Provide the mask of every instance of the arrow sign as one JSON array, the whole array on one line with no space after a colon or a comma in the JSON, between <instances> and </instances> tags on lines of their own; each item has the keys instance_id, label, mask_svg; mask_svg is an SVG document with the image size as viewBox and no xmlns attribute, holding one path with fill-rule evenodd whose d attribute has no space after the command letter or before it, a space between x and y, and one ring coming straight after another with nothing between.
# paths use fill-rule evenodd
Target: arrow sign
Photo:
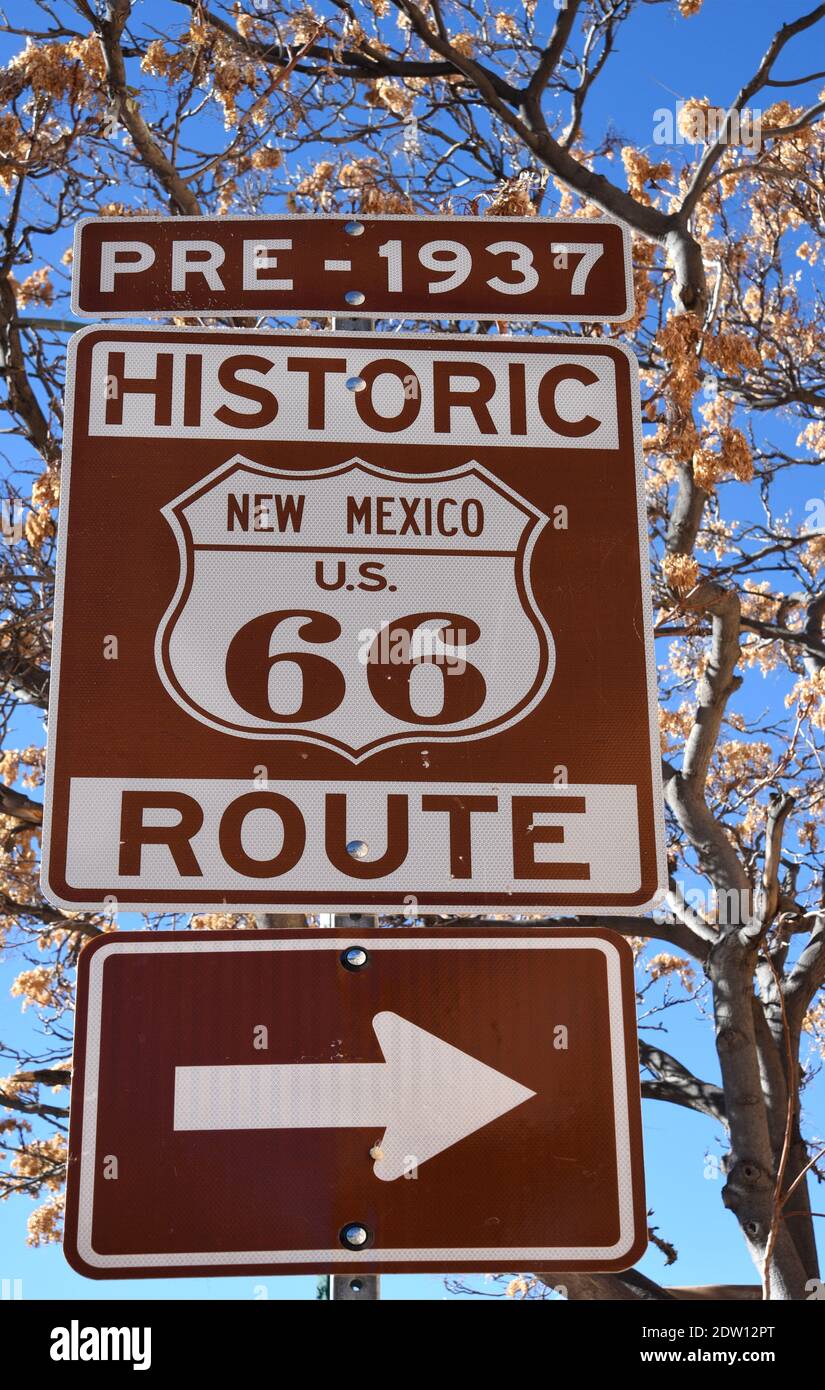
<instances>
[{"instance_id":1,"label":"arrow sign","mask_svg":"<svg viewBox=\"0 0 825 1390\"><path fill-rule=\"evenodd\" d=\"M175 1067L174 1130L179 1131L206 1130L384 1128L383 1137L373 1150L375 1176L384 1181L394 1180L487 1125L537 1093L395 1013L382 1010L371 1021L385 1060L377 1063L350 1062L197 1066Z\"/></svg>"},{"instance_id":2,"label":"arrow sign","mask_svg":"<svg viewBox=\"0 0 825 1390\"><path fill-rule=\"evenodd\" d=\"M82 950L78 967L78 1011L70 1123L65 1250L73 1269L95 1279L255 1273L350 1274L628 1268L643 1254L647 1236L632 952L624 939L600 928L462 923L438 931L358 928L358 936L325 930L104 934ZM363 1225L368 1241L353 1249L346 1232Z\"/></svg>"}]
</instances>

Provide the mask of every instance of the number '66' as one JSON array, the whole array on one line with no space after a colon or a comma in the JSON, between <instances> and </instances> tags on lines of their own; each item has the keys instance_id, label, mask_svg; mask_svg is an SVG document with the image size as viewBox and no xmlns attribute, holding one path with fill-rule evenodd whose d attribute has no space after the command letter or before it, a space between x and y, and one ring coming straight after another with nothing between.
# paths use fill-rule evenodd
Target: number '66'
<instances>
[{"instance_id":1,"label":"number '66'","mask_svg":"<svg viewBox=\"0 0 825 1390\"><path fill-rule=\"evenodd\" d=\"M271 653L272 639L281 624L294 618L303 619L297 635L308 644L327 644L341 636L341 624L331 614L310 610L284 610L263 614L245 624L232 639L226 657L226 682L234 700L252 716L266 722L307 723L324 718L338 708L346 695L345 675L333 661L313 650ZM477 624L465 616L447 612L416 613L393 621L378 633L371 647L366 669L369 688L374 701L389 715L399 720L424 725L457 722L471 717L483 706L487 684L478 668L463 660L460 670L452 669L448 680L443 665L436 666L442 677L442 702L437 713L420 714L412 704L411 680L415 667L434 660L431 652L416 654L410 641L406 643L408 658L400 662L386 659L398 633L411 638L422 625L439 622L462 631L467 645L476 642L481 634ZM272 702L272 670L283 663L291 663L300 681L300 702L289 713L275 708Z\"/></svg>"}]
</instances>

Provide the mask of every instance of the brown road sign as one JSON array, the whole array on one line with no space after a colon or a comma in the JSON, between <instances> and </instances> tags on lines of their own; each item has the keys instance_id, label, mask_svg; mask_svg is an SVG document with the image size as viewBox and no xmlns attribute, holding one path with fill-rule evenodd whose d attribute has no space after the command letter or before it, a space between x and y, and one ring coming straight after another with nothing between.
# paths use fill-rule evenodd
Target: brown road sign
<instances>
[{"instance_id":1,"label":"brown road sign","mask_svg":"<svg viewBox=\"0 0 825 1390\"><path fill-rule=\"evenodd\" d=\"M619 345L575 339L528 341L134 329L85 329L71 344L67 393L72 409L63 475L67 511L60 549L44 863L45 893L68 907L119 903L157 908L426 912L619 911L650 905L664 883L658 748L635 362Z\"/></svg>"},{"instance_id":2,"label":"brown road sign","mask_svg":"<svg viewBox=\"0 0 825 1390\"><path fill-rule=\"evenodd\" d=\"M513 320L622 321L631 316L633 300L629 237L622 225L602 219L557 221L541 218L413 217L293 217L139 218L84 219L76 227L73 269L73 310L90 318L178 313L230 314L255 317L274 314L357 313L366 317L439 319L461 317Z\"/></svg>"},{"instance_id":3,"label":"brown road sign","mask_svg":"<svg viewBox=\"0 0 825 1390\"><path fill-rule=\"evenodd\" d=\"M399 931L117 934L97 940L80 955L65 1247L70 1263L95 1278L199 1274L459 1270L622 1269L639 1258L647 1244L632 959L628 944L611 932L504 928L497 923L458 934Z\"/></svg>"}]
</instances>

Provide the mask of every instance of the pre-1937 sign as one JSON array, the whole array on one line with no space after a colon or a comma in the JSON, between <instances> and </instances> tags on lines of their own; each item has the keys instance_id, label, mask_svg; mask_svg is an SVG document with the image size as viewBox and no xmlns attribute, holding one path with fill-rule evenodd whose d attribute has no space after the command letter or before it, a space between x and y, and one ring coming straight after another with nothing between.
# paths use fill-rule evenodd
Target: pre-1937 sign
<instances>
[{"instance_id":1,"label":"pre-1937 sign","mask_svg":"<svg viewBox=\"0 0 825 1390\"><path fill-rule=\"evenodd\" d=\"M543 218L362 216L352 217L84 218L76 227L73 270L73 309L82 316L93 317L205 312L257 317L266 314L356 313L367 318L499 318L508 320L623 321L631 315L633 305L629 237L623 226L605 219L559 221Z\"/></svg>"},{"instance_id":2,"label":"pre-1937 sign","mask_svg":"<svg viewBox=\"0 0 825 1390\"><path fill-rule=\"evenodd\" d=\"M72 341L68 379L72 414L64 473L69 512L61 543L44 879L47 896L70 907L99 905L107 896L145 907L459 911L619 911L651 903L663 884L660 794L651 708L653 673L640 475L636 365L624 348L600 341L396 337L89 328Z\"/></svg>"}]
</instances>

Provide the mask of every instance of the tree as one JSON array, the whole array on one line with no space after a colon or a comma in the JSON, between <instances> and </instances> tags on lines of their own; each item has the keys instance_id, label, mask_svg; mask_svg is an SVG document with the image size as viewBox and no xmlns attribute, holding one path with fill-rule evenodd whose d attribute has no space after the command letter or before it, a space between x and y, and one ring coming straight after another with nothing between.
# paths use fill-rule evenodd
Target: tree
<instances>
[{"instance_id":1,"label":"tree","mask_svg":"<svg viewBox=\"0 0 825 1390\"><path fill-rule=\"evenodd\" d=\"M0 184L7 200L0 280L0 346L5 384L8 503L4 517L0 715L7 741L26 729L31 746L3 753L1 900L4 944L24 958L13 992L36 1010L42 1029L28 1050L5 1048L14 1072L3 1084L4 1193L46 1197L29 1224L35 1243L59 1231L67 1107L45 1098L68 1085L74 961L84 941L116 925L102 917L57 911L42 899L36 880L43 756L33 712L46 710L57 502L70 230L80 215L163 211L169 215L283 210L430 211L619 217L634 233L635 317L620 329L565 326L588 335L619 332L636 350L642 371L649 518L659 636L665 643L660 695L670 886L665 909L605 923L635 940L645 1009L695 994L703 970L712 999L720 1084L706 1082L662 1049L642 1043L645 1095L713 1116L729 1135L722 1200L734 1215L768 1298L801 1299L819 1273L808 1185L822 1151L805 1139L802 1100L825 1036L825 903L821 852L822 732L825 727L825 498L803 494L825 452L823 296L815 281L823 237L825 154L823 73L806 71L806 46L825 31L825 4L792 6L797 15L765 40L764 58L719 109L699 93L675 111L660 110L645 149L586 123L593 92L633 42L640 11L665 3L688 25L704 0L419 0L320 0L314 9L291 0L150 0L33 0L24 22L1 24L10 56L0 74ZM624 1275L558 1276L571 1297L670 1298L668 1292L632 1271ZM654 144L672 116L669 158Z\"/></svg>"}]
</instances>

